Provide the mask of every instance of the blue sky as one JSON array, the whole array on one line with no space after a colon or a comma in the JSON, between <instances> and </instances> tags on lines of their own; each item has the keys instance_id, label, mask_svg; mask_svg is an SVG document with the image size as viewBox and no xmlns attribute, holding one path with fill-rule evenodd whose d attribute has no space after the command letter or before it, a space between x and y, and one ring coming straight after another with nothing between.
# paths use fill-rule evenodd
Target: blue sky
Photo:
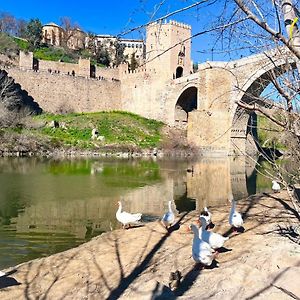
<instances>
[{"instance_id":1,"label":"blue sky","mask_svg":"<svg viewBox=\"0 0 300 300\"><path fill-rule=\"evenodd\" d=\"M126 30L148 22L152 17L157 18L180 8L190 5L197 1L187 0L164 0L162 7L154 7L160 1L156 0L143 0L93 1L89 0L83 1L74 0L74 1L51 0L51 5L40 0L1 0L0 11L9 12L17 18L28 20L32 18L39 18L43 24L50 22L54 22L60 25L60 18L64 16L70 17L72 21L77 22L84 31L89 31L100 34L109 34L116 35ZM218 13L221 6L218 4L208 7L199 7L176 15L171 18L172 19L192 25L193 34L204 29L214 20L214 15ZM192 43L192 57L195 62L202 62L207 60L211 60L212 56L210 51L211 47L211 36L206 35L194 39ZM142 38L141 32L135 32L126 37L131 38ZM199 53L204 50L208 50L208 53ZM153 15L154 8L157 8L157 12ZM219 58L214 55L214 59Z\"/></svg>"}]
</instances>

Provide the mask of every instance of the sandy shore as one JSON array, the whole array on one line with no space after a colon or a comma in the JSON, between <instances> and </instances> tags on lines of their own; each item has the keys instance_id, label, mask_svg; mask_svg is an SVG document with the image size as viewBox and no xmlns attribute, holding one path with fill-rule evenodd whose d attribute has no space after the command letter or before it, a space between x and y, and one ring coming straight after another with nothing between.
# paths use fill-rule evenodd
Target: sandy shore
<instances>
[{"instance_id":1,"label":"sandy shore","mask_svg":"<svg viewBox=\"0 0 300 300\"><path fill-rule=\"evenodd\" d=\"M194 212L176 217L178 222L173 231L167 232L159 222L149 223L143 226L127 230L118 230L104 234L81 246L55 255L21 264L12 269L7 269L12 272L8 277L0 279L0 299L163 299L300 299L300 245L292 241L294 237L288 234L279 234L279 227L284 228L297 223L291 203L283 191L279 194L255 196L238 202L237 209L244 214L245 224L245 233L233 234L229 232L228 215L230 204L220 208L211 208L215 225L213 231L229 235L230 239L226 242L224 251L217 257L218 266L202 270L195 264L191 256L192 233L187 232L188 223L195 222L198 215ZM179 288L173 292L169 289L169 274L177 270L183 274Z\"/></svg>"}]
</instances>

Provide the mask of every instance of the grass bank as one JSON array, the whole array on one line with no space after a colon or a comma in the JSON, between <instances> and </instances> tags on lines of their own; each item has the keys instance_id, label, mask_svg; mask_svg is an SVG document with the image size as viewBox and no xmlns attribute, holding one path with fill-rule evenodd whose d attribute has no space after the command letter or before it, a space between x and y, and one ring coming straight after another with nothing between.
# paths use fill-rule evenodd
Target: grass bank
<instances>
[{"instance_id":1,"label":"grass bank","mask_svg":"<svg viewBox=\"0 0 300 300\"><path fill-rule=\"evenodd\" d=\"M118 111L110 112L84 113L74 113L63 115L43 114L20 121L20 124L12 128L1 129L0 136L1 144L0 151L4 152L25 151L37 151L37 149L43 149L49 151L56 149L89 150L106 149L129 150L138 150L149 149L161 146L163 123L149 119L130 113ZM102 138L92 140L92 128L98 130L98 134Z\"/></svg>"},{"instance_id":2,"label":"grass bank","mask_svg":"<svg viewBox=\"0 0 300 300\"><path fill-rule=\"evenodd\" d=\"M147 119L131 113L116 111L111 112L85 113L74 113L63 115L54 115L44 114L34 117L34 121L43 123L46 125L35 130L36 135L43 135L54 140L60 141L64 146L74 146L85 149L103 145L120 145L133 146L141 148L146 148L157 147L161 139L160 131L164 123L153 120ZM91 140L91 132L93 128L97 129L98 135L104 137L103 141ZM53 123L54 121L58 122L58 127L48 126Z\"/></svg>"}]
</instances>

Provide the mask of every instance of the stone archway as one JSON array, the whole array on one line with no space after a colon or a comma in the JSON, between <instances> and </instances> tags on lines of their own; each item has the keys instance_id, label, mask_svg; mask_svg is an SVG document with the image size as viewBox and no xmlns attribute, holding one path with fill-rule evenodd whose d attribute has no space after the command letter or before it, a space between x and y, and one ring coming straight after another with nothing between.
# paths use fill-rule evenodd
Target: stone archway
<instances>
[{"instance_id":1,"label":"stone archway","mask_svg":"<svg viewBox=\"0 0 300 300\"><path fill-rule=\"evenodd\" d=\"M198 91L196 87L192 86L187 88L186 88L180 95L175 105L175 125L183 129L186 129L186 127L188 120L188 113L196 109L197 109L197 97Z\"/></svg>"}]
</instances>

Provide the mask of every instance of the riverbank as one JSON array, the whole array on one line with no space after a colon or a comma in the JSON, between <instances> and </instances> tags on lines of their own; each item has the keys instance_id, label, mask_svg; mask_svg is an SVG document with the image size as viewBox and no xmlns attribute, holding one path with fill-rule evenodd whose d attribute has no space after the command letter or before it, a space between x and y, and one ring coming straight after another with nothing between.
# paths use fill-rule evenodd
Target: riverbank
<instances>
[{"instance_id":1,"label":"riverbank","mask_svg":"<svg viewBox=\"0 0 300 300\"><path fill-rule=\"evenodd\" d=\"M245 224L245 232L234 235L229 230L228 220L229 204L211 208L215 225L214 231L224 234L229 234L230 238L225 245L227 250L217 256L218 266L211 269L199 270L191 257L192 234L187 232L187 226L197 218L196 212L181 215L177 217L178 225L169 233L157 222L126 230L118 230L104 234L76 248L44 258L21 264L9 270L12 274L0 281L0 299L164 299L173 299L177 298L188 299L288 299L300 297L300 290L297 278L300 278L300 246L291 240L288 231L280 230L296 224L297 220L293 212L293 207L285 192L278 194L253 196L238 202L237 209L244 214ZM178 270L182 273L182 279L177 291L173 292L168 288L170 272Z\"/></svg>"}]
</instances>

